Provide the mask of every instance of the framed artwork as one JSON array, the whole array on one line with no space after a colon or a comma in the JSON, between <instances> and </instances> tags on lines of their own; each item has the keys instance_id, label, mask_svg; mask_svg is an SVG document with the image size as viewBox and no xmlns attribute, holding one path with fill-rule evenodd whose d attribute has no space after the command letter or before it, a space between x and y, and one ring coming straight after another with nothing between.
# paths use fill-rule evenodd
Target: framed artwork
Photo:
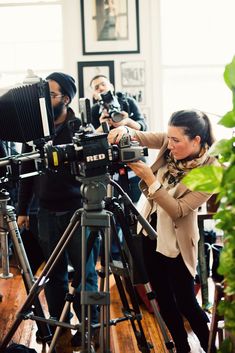
<instances>
[{"instance_id":1,"label":"framed artwork","mask_svg":"<svg viewBox=\"0 0 235 353\"><path fill-rule=\"evenodd\" d=\"M139 26L139 0L80 0L81 8L82 37L83 49L83 55L110 54L135 53L140 53Z\"/></svg>"},{"instance_id":2,"label":"framed artwork","mask_svg":"<svg viewBox=\"0 0 235 353\"><path fill-rule=\"evenodd\" d=\"M129 96L135 99L140 105L144 105L146 102L145 91L145 87L123 87L122 92L123 92Z\"/></svg>"},{"instance_id":3,"label":"framed artwork","mask_svg":"<svg viewBox=\"0 0 235 353\"><path fill-rule=\"evenodd\" d=\"M121 83L123 87L137 87L144 86L145 84L145 62L143 61L129 61L127 62L122 62L120 63L121 69Z\"/></svg>"},{"instance_id":4,"label":"framed artwork","mask_svg":"<svg viewBox=\"0 0 235 353\"><path fill-rule=\"evenodd\" d=\"M90 85L90 82L93 77L99 74L103 74L108 77L111 83L115 86L114 65L114 61L84 61L82 62L78 62L78 82L79 94L79 98L83 98L84 97L89 98L92 102L93 100L92 93Z\"/></svg>"}]
</instances>

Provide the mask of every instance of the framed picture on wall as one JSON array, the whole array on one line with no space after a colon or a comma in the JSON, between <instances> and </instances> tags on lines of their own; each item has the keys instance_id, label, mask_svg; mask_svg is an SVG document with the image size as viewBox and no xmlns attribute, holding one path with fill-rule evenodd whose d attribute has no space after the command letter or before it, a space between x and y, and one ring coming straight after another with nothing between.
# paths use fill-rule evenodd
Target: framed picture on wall
<instances>
[{"instance_id":1,"label":"framed picture on wall","mask_svg":"<svg viewBox=\"0 0 235 353\"><path fill-rule=\"evenodd\" d=\"M140 53L139 28L139 0L80 0L81 8L82 37L83 49L83 54L85 55L135 53Z\"/></svg>"},{"instance_id":2,"label":"framed picture on wall","mask_svg":"<svg viewBox=\"0 0 235 353\"><path fill-rule=\"evenodd\" d=\"M145 87L133 87L129 86L131 87L123 87L122 92L124 92L126 95L131 97L135 99L140 105L144 105L146 103L146 99L145 95L146 95L145 91Z\"/></svg>"},{"instance_id":3,"label":"framed picture on wall","mask_svg":"<svg viewBox=\"0 0 235 353\"><path fill-rule=\"evenodd\" d=\"M145 62L143 61L129 61L127 62L122 62L120 63L121 73L121 82L123 87L137 87L144 86L145 84Z\"/></svg>"},{"instance_id":4,"label":"framed picture on wall","mask_svg":"<svg viewBox=\"0 0 235 353\"><path fill-rule=\"evenodd\" d=\"M78 62L78 82L79 94L79 98L83 98L84 97L88 98L92 101L93 100L92 93L90 86L90 82L93 77L99 74L103 74L108 77L111 83L115 86L114 64L114 61L84 61L82 62Z\"/></svg>"}]
</instances>

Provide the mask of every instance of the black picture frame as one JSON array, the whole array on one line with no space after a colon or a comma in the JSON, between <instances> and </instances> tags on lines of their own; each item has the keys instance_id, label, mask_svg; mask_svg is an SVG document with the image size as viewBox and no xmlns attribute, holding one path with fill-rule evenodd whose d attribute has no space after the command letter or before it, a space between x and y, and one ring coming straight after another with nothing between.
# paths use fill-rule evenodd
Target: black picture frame
<instances>
[{"instance_id":1,"label":"black picture frame","mask_svg":"<svg viewBox=\"0 0 235 353\"><path fill-rule=\"evenodd\" d=\"M139 0L119 0L116 4L116 11L114 16L107 15L107 7L104 6L104 0L96 0L96 2L91 0L80 0L81 12L82 36L83 55L121 54L128 53L140 53L139 13Z\"/></svg>"},{"instance_id":2,"label":"black picture frame","mask_svg":"<svg viewBox=\"0 0 235 353\"><path fill-rule=\"evenodd\" d=\"M103 74L108 77L111 83L115 86L114 61L81 61L77 63L78 73L78 80L79 98L83 98L84 97L89 98L92 102L92 94L90 86L90 82L92 78L96 75L101 74Z\"/></svg>"}]
</instances>

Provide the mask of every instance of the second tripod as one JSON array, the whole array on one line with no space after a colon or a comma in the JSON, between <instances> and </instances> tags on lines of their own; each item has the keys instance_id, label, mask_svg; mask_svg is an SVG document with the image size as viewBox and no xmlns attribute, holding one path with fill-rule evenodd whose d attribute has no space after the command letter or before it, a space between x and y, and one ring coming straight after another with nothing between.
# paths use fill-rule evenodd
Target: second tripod
<instances>
[{"instance_id":1,"label":"second tripod","mask_svg":"<svg viewBox=\"0 0 235 353\"><path fill-rule=\"evenodd\" d=\"M28 293L29 293L35 282L33 274L31 270L27 255L25 251L19 230L17 225L15 212L14 207L8 205L10 198L9 194L4 188L0 192L0 231L2 259L2 271L0 278L7 279L12 277L12 275L9 271L8 234L12 242L15 255L18 261L26 291ZM48 323L44 322L37 322L38 330L38 335L44 344L50 341L52 336ZM35 298L33 303L32 310L34 314L43 318L44 318L44 314L39 298Z\"/></svg>"}]
</instances>

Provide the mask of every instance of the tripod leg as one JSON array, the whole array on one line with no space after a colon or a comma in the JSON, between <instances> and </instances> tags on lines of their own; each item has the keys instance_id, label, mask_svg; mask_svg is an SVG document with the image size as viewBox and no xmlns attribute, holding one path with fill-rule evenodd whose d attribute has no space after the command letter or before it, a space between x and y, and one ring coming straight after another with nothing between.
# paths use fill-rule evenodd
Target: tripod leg
<instances>
[{"instance_id":1,"label":"tripod leg","mask_svg":"<svg viewBox=\"0 0 235 353\"><path fill-rule=\"evenodd\" d=\"M88 254L86 240L86 227L97 227L105 228L104 235L106 261L105 268L106 272L109 273L109 269L110 227L110 213L103 210L99 212L83 212L81 220L82 224L82 272L81 276L82 280L81 285L82 326L82 352L91 352L91 328L96 329L100 327L101 342L100 343L100 351L110 353L110 329L109 325L110 317L110 304L109 279L105 284L105 292L92 292L86 291L86 255ZM100 325L91 325L91 305L100 305ZM87 325L87 341L85 343L86 323ZM86 321L86 308L88 313L88 321ZM85 351L87 342L87 350Z\"/></svg>"},{"instance_id":2,"label":"tripod leg","mask_svg":"<svg viewBox=\"0 0 235 353\"><path fill-rule=\"evenodd\" d=\"M1 246L2 266L2 271L3 271L0 275L0 277L5 279L14 277L13 276L13 274L9 272L9 258L8 241L8 237L7 235L8 233L6 229L5 220L5 216L2 214L0 214L0 236Z\"/></svg>"},{"instance_id":3,"label":"tripod leg","mask_svg":"<svg viewBox=\"0 0 235 353\"><path fill-rule=\"evenodd\" d=\"M9 231L13 244L20 266L22 270L22 275L26 290L28 294L33 285L35 281L30 266L23 244L18 227L13 209L13 208L9 206L6 220L7 220ZM38 333L43 343L48 342L51 338L51 334L49 326L45 323L37 322L38 329ZM34 314L41 317L45 317L39 298L35 298L33 303L34 305L33 310Z\"/></svg>"},{"instance_id":4,"label":"tripod leg","mask_svg":"<svg viewBox=\"0 0 235 353\"><path fill-rule=\"evenodd\" d=\"M121 261L112 261L110 266L112 270L119 293L123 306L123 311L125 316L130 322L137 341L138 346L141 352L150 352L152 345L147 342L143 329L141 322L142 318L137 298L136 293L132 284L130 274L129 268L128 264L126 260L126 256L119 243ZM114 220L112 218L112 225L117 242L119 242L119 240L115 226ZM128 293L132 307L130 307L127 297L126 292ZM124 280L125 285L126 286L122 285Z\"/></svg>"},{"instance_id":5,"label":"tripod leg","mask_svg":"<svg viewBox=\"0 0 235 353\"><path fill-rule=\"evenodd\" d=\"M36 297L44 287L50 273L59 259L61 254L64 250L68 243L70 239L76 230L80 223L80 211L76 211L73 216L69 224L57 245L50 257L41 273L36 282L34 282L26 299L18 313L16 318L11 327L8 333L4 338L0 346L0 353L4 353L4 351L21 322L25 318L27 318L28 313L32 310L31 308L35 301Z\"/></svg>"},{"instance_id":6,"label":"tripod leg","mask_svg":"<svg viewBox=\"0 0 235 353\"><path fill-rule=\"evenodd\" d=\"M115 216L123 231L124 238L126 242L134 263L136 266L141 279L145 286L146 292L151 304L158 323L165 341L165 345L169 352L174 352L174 344L169 335L167 329L166 325L159 312L157 308L157 304L156 302L155 295L152 290L148 278L143 259L143 255L138 248L135 247L135 243L132 235L129 228L122 208L118 202L110 202L110 199L108 205L111 210Z\"/></svg>"}]
</instances>

